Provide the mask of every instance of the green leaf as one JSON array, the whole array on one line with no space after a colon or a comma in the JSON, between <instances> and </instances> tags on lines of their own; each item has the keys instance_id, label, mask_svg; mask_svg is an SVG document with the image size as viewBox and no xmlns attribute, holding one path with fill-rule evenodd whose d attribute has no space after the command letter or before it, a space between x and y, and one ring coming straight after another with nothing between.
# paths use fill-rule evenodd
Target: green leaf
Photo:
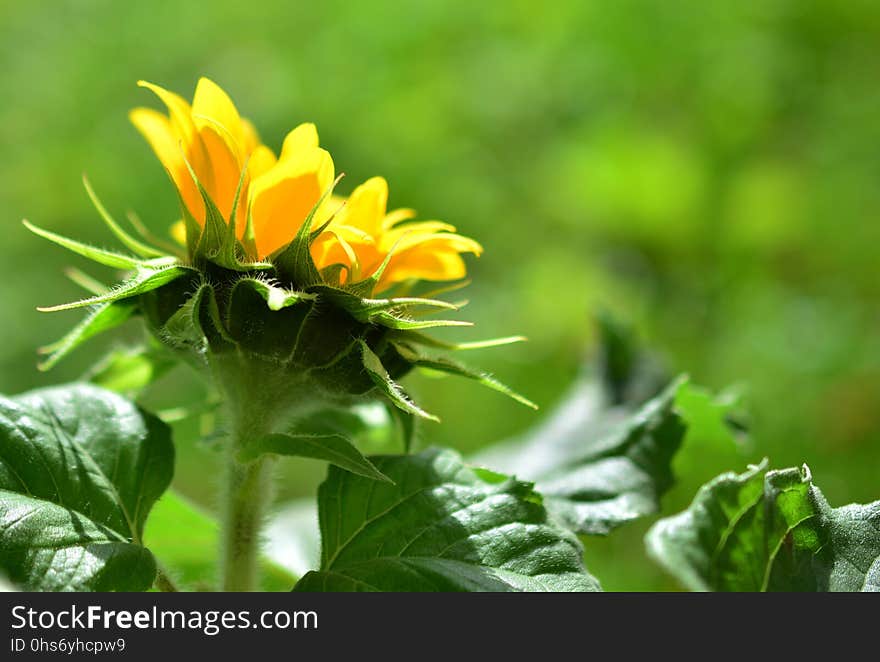
<instances>
[{"instance_id":1,"label":"green leaf","mask_svg":"<svg viewBox=\"0 0 880 662\"><path fill-rule=\"evenodd\" d=\"M485 451L477 459L536 482L538 491L544 495L548 509L565 524L579 533L605 535L615 527L658 510L660 497L673 483L671 462L683 439L686 428L675 408L675 397L682 384L677 382L632 414L625 410L596 411L589 390L576 391L549 419L524 437Z\"/></svg>"},{"instance_id":2,"label":"green leaf","mask_svg":"<svg viewBox=\"0 0 880 662\"><path fill-rule=\"evenodd\" d=\"M143 547L127 542L117 533L82 515L74 509L0 488L0 568L14 582L31 591L143 591L148 589L155 579L156 567L152 555Z\"/></svg>"},{"instance_id":3,"label":"green leaf","mask_svg":"<svg viewBox=\"0 0 880 662\"><path fill-rule=\"evenodd\" d=\"M119 302L109 302L101 304L92 311L78 324L59 341L41 349L41 351L50 353L49 357L38 366L41 371L49 370L68 354L87 340L105 331L115 328L129 319L134 313L137 307L134 302L126 301Z\"/></svg>"},{"instance_id":4,"label":"green leaf","mask_svg":"<svg viewBox=\"0 0 880 662\"><path fill-rule=\"evenodd\" d=\"M320 571L309 572L293 590L308 591L599 591L598 582L585 571L577 538L551 521L531 485L486 470L467 467L456 453L448 450L431 449L417 455L373 457L376 467L395 481L393 485L363 478L332 467L318 494L322 555Z\"/></svg>"},{"instance_id":5,"label":"green leaf","mask_svg":"<svg viewBox=\"0 0 880 662\"><path fill-rule=\"evenodd\" d=\"M38 308L41 312L53 312L67 310L123 300L143 294L159 288L193 271L189 268L174 263L157 269L149 268L140 268L132 278L119 284L104 294L70 303Z\"/></svg>"},{"instance_id":6,"label":"green leaf","mask_svg":"<svg viewBox=\"0 0 880 662\"><path fill-rule=\"evenodd\" d=\"M596 320L599 343L599 351L597 359L597 377L605 407L629 406L638 406L655 396L668 385L672 376L651 352L645 351L638 343L632 331L605 313L601 313Z\"/></svg>"},{"instance_id":7,"label":"green leaf","mask_svg":"<svg viewBox=\"0 0 880 662\"><path fill-rule=\"evenodd\" d=\"M217 582L216 558L219 547L219 525L212 516L184 497L169 490L161 498L155 506L146 527L144 539L162 567L180 587L195 590L212 590ZM261 564L262 574L261 589L269 591L287 591L299 573L292 574L281 566L264 558Z\"/></svg>"},{"instance_id":8,"label":"green leaf","mask_svg":"<svg viewBox=\"0 0 880 662\"><path fill-rule=\"evenodd\" d=\"M689 589L703 591L880 591L880 502L831 508L806 467L767 472L767 460L742 474L728 473L717 477L702 487L690 507L678 515L661 520L650 530L646 539L650 554Z\"/></svg>"},{"instance_id":9,"label":"green leaf","mask_svg":"<svg viewBox=\"0 0 880 662\"><path fill-rule=\"evenodd\" d=\"M620 525L657 512L661 497L673 484L672 462L686 435L700 435L723 426L727 408L705 406L704 394L680 377L657 395L661 374L654 361L640 352L622 330L605 320L599 330L603 340L596 370L583 375L551 414L535 427L520 436L489 447L475 456L476 461L535 482L537 490L544 495L547 508L563 523L582 534L605 535Z\"/></svg>"},{"instance_id":10,"label":"green leaf","mask_svg":"<svg viewBox=\"0 0 880 662\"><path fill-rule=\"evenodd\" d=\"M295 419L286 432L293 435L340 435L352 443L363 453L386 453L391 448L397 448L396 443L399 439L399 430L391 410L404 413L386 401L370 401L342 406L322 406L308 411Z\"/></svg>"},{"instance_id":11,"label":"green leaf","mask_svg":"<svg viewBox=\"0 0 880 662\"><path fill-rule=\"evenodd\" d=\"M688 435L698 436L702 443L710 443L720 447L741 444L740 433L744 432L744 427L740 420L745 417L741 411L741 394L737 388L729 388L717 394L689 383L687 388L681 389L677 396L677 406L688 427Z\"/></svg>"},{"instance_id":12,"label":"green leaf","mask_svg":"<svg viewBox=\"0 0 880 662\"><path fill-rule=\"evenodd\" d=\"M83 183L89 197L104 222L121 243L125 245L128 249L144 258L149 258L166 257L165 253L136 239L127 233L112 217L98 198L85 175L83 177Z\"/></svg>"},{"instance_id":13,"label":"green leaf","mask_svg":"<svg viewBox=\"0 0 880 662\"><path fill-rule=\"evenodd\" d=\"M30 392L14 398L0 398L0 547L0 568L11 580L32 590L145 590L153 581L155 567L150 553L141 546L143 527L151 507L172 480L174 452L168 426L116 394L85 383Z\"/></svg>"},{"instance_id":14,"label":"green leaf","mask_svg":"<svg viewBox=\"0 0 880 662\"><path fill-rule=\"evenodd\" d=\"M396 382L392 380L379 358L369 347L365 341L360 342L364 367L374 383L395 406L407 413L430 420L439 421L437 417L423 410L415 404Z\"/></svg>"},{"instance_id":15,"label":"green leaf","mask_svg":"<svg viewBox=\"0 0 880 662\"><path fill-rule=\"evenodd\" d=\"M276 433L262 437L247 445L239 454L239 459L244 462L252 461L261 455L267 453L289 456L295 456L326 461L334 465L358 475L375 480L390 481L388 477L383 474L366 458L358 450L346 437L336 434L290 434Z\"/></svg>"}]
</instances>

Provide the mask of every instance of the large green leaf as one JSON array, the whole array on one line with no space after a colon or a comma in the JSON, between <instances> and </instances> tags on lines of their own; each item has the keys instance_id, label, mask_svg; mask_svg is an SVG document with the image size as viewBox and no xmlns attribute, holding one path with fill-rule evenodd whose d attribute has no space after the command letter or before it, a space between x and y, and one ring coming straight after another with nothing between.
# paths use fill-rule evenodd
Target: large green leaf
<instances>
[{"instance_id":1,"label":"large green leaf","mask_svg":"<svg viewBox=\"0 0 880 662\"><path fill-rule=\"evenodd\" d=\"M742 474L729 473L719 476L702 487L690 507L678 515L661 520L650 530L647 539L648 551L689 589L704 591L880 591L880 502L832 508L815 485L807 467L767 471L767 460Z\"/></svg>"},{"instance_id":2,"label":"large green leaf","mask_svg":"<svg viewBox=\"0 0 880 662\"><path fill-rule=\"evenodd\" d=\"M456 452L432 449L416 455L398 456L379 456L371 458L378 469L395 481L394 485L366 479L331 466L327 480L319 488L319 517L322 540L321 570L308 573L294 588L300 591L580 591L600 590L597 581L585 570L581 558L581 547L575 536L552 522L531 484L464 464Z\"/></svg>"},{"instance_id":3,"label":"large green leaf","mask_svg":"<svg viewBox=\"0 0 880 662\"><path fill-rule=\"evenodd\" d=\"M686 434L715 434L726 427L727 403L712 398L680 377L659 391L665 379L653 359L640 353L621 329L607 320L601 320L602 346L596 368L582 376L551 415L525 434L489 447L475 456L474 461L535 482L548 510L561 522L580 534L604 535L620 525L658 511L661 497L673 484L672 462Z\"/></svg>"},{"instance_id":4,"label":"large green leaf","mask_svg":"<svg viewBox=\"0 0 880 662\"><path fill-rule=\"evenodd\" d=\"M156 570L151 554L141 546L143 527L151 507L170 482L173 471L174 452L167 425L113 393L85 383L30 392L13 398L0 398L0 568L14 582L32 590L143 590L151 586Z\"/></svg>"},{"instance_id":5,"label":"large green leaf","mask_svg":"<svg viewBox=\"0 0 880 662\"><path fill-rule=\"evenodd\" d=\"M677 382L633 413L627 408L600 409L596 405L597 399L588 388L579 389L540 427L522 437L491 448L477 456L477 461L535 482L537 490L544 496L547 508L561 521L579 533L604 535L621 524L657 511L660 497L673 483L671 462L683 439L686 427L676 408L676 394L687 385Z\"/></svg>"},{"instance_id":6,"label":"large green leaf","mask_svg":"<svg viewBox=\"0 0 880 662\"><path fill-rule=\"evenodd\" d=\"M152 555L144 547L128 542L116 532L82 515L75 510L44 500L5 490L0 490L0 567L13 581L28 590L56 591L140 591L148 589L155 577L156 567Z\"/></svg>"},{"instance_id":7,"label":"large green leaf","mask_svg":"<svg viewBox=\"0 0 880 662\"><path fill-rule=\"evenodd\" d=\"M213 589L217 583L217 554L220 544L218 523L209 513L173 491L167 491L156 505L147 524L144 539L165 572L181 589L204 591ZM264 558L261 564L261 589L268 591L287 591L300 573L292 574L280 565Z\"/></svg>"}]
</instances>

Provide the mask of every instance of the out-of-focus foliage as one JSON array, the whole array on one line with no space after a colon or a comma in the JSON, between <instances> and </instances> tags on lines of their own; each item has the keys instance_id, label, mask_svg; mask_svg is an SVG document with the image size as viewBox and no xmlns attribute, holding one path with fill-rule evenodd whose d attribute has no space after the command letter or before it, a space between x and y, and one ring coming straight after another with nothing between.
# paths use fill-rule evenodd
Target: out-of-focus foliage
<instances>
[{"instance_id":1,"label":"out-of-focus foliage","mask_svg":"<svg viewBox=\"0 0 880 662\"><path fill-rule=\"evenodd\" d=\"M152 101L133 84L141 76L184 92L204 73L223 85L276 149L285 131L300 121L316 121L345 178L341 192L380 172L390 180L393 206L415 206L423 216L447 220L483 243L487 254L473 262L468 316L479 327L453 333L464 340L523 332L530 345L474 352L470 363L490 369L548 409L574 379L592 333L591 316L600 306L633 323L647 342L665 354L669 365L714 388L741 381L749 386L754 458L769 455L775 467L810 462L832 504L876 499L880 441L880 374L878 246L880 242L880 6L872 2L753 0L735 3L622 1L473 3L324 2L103 2L2 3L0 7L0 143L5 167L0 192L6 226L0 288L5 321L0 332L0 392L11 393L79 376L112 339L93 340L45 376L36 370L35 347L58 339L80 313L40 316L33 307L71 300L82 294L61 272L73 258L21 229L19 218L106 246L112 243L80 185L83 170L116 217L132 208L157 235L179 217L175 193L145 144L125 118L129 108ZM421 440L474 452L476 444L515 435L541 416L478 387L425 376L409 382L445 424L422 426ZM668 588L668 580L646 563L640 539L647 523L586 544L587 564L607 588ZM668 513L682 509L705 480L742 462L725 443L690 444L676 463L681 481L667 499ZM215 486L204 480L211 445L195 443L206 421L195 418L178 423L177 489L209 506ZM198 403L196 380L178 368L162 378L143 402L157 409ZM324 467L303 460L280 487L288 495L313 494ZM135 324L117 334L118 344L139 338ZM92 272L107 283L115 274Z\"/></svg>"}]
</instances>

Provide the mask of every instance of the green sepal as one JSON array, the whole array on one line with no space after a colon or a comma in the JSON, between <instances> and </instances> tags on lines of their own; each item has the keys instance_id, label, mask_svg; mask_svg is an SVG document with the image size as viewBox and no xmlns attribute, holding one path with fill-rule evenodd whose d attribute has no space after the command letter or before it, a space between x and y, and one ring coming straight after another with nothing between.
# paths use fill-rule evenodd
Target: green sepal
<instances>
[{"instance_id":1,"label":"green sepal","mask_svg":"<svg viewBox=\"0 0 880 662\"><path fill-rule=\"evenodd\" d=\"M284 362L295 351L299 334L305 318L313 304L312 297L295 295L291 293L273 293L265 282L258 279L246 277L237 280L230 290L223 316L223 323L231 338L240 346L249 351ZM274 309L270 308L270 297L273 305L279 305Z\"/></svg>"},{"instance_id":2,"label":"green sepal","mask_svg":"<svg viewBox=\"0 0 880 662\"><path fill-rule=\"evenodd\" d=\"M190 347L195 349L200 355L205 348L205 343L215 349L232 347L233 341L222 322L213 286L203 282L198 288L162 326L160 332L165 342L178 349Z\"/></svg>"},{"instance_id":3,"label":"green sepal","mask_svg":"<svg viewBox=\"0 0 880 662\"><path fill-rule=\"evenodd\" d=\"M322 281L335 288L339 288L340 286L343 272L349 273L350 271L347 265L340 263L336 263L320 269L320 273Z\"/></svg>"},{"instance_id":4,"label":"green sepal","mask_svg":"<svg viewBox=\"0 0 880 662\"><path fill-rule=\"evenodd\" d=\"M241 169L239 180L233 199L232 205L226 227L226 231L224 239L224 252L223 259L237 266L242 265L236 250L239 246L237 235L237 222L236 218L241 194L245 183L250 156L248 155Z\"/></svg>"},{"instance_id":5,"label":"green sepal","mask_svg":"<svg viewBox=\"0 0 880 662\"><path fill-rule=\"evenodd\" d=\"M397 407L407 413L439 423L439 418L425 411L415 404L412 400L390 376L379 358L364 341L360 339L359 343L361 350L363 365L373 382L386 397Z\"/></svg>"},{"instance_id":6,"label":"green sepal","mask_svg":"<svg viewBox=\"0 0 880 662\"><path fill-rule=\"evenodd\" d=\"M243 277L237 281L233 288L231 296L235 296L236 289L243 287L249 287L259 294L265 301L270 311L277 311L304 301L315 301L315 294L294 291L279 287L258 278L250 277Z\"/></svg>"},{"instance_id":7,"label":"green sepal","mask_svg":"<svg viewBox=\"0 0 880 662\"><path fill-rule=\"evenodd\" d=\"M142 242L128 234L112 217L106 209L94 191L85 175L83 175L83 184L90 199L102 219L110 230L118 240L134 253L144 258L148 258L167 257L166 253Z\"/></svg>"},{"instance_id":8,"label":"green sepal","mask_svg":"<svg viewBox=\"0 0 880 662\"><path fill-rule=\"evenodd\" d=\"M240 462L250 462L267 453L289 456L294 456L326 461L345 470L364 477L385 482L393 482L373 465L347 438L338 434L289 434L278 433L266 435L252 442L239 451L238 458Z\"/></svg>"},{"instance_id":9,"label":"green sepal","mask_svg":"<svg viewBox=\"0 0 880 662\"><path fill-rule=\"evenodd\" d=\"M427 335L412 331L408 331L403 334L392 336L407 342L434 348L457 351L473 350L491 348L527 341L527 338L523 336L512 336L461 343L453 343L440 340Z\"/></svg>"},{"instance_id":10,"label":"green sepal","mask_svg":"<svg viewBox=\"0 0 880 662\"><path fill-rule=\"evenodd\" d=\"M491 389L503 394L528 407L537 410L538 406L530 400L499 381L486 372L475 370L448 359L442 358L432 358L421 356L404 343L394 343L397 350L410 362L414 365L467 378L477 382Z\"/></svg>"},{"instance_id":11,"label":"green sepal","mask_svg":"<svg viewBox=\"0 0 880 662\"><path fill-rule=\"evenodd\" d=\"M176 259L170 256L148 260L142 260L115 252L97 248L38 227L23 219L24 226L35 234L99 264L122 270L135 270L142 267L155 269L173 264Z\"/></svg>"},{"instance_id":12,"label":"green sepal","mask_svg":"<svg viewBox=\"0 0 880 662\"><path fill-rule=\"evenodd\" d=\"M349 291L335 287L324 285L322 286L314 286L308 289L318 294L323 298L344 309L356 319L361 322L368 323L376 322L388 314L389 310L404 310L414 307L426 307L451 310L457 310L456 306L445 301L410 297L403 298L381 299L362 298Z\"/></svg>"},{"instance_id":13,"label":"green sepal","mask_svg":"<svg viewBox=\"0 0 880 662\"><path fill-rule=\"evenodd\" d=\"M472 322L456 320L416 320L392 314L386 311L379 311L370 317L371 322L385 327L390 329L407 331L433 328L456 327L468 327L473 326Z\"/></svg>"},{"instance_id":14,"label":"green sepal","mask_svg":"<svg viewBox=\"0 0 880 662\"><path fill-rule=\"evenodd\" d=\"M63 358L81 344L94 336L118 326L125 322L133 315L137 308L136 302L128 301L110 302L101 304L88 314L85 318L58 341L41 349L41 353L49 353L48 358L39 364L38 368L43 371L49 370Z\"/></svg>"},{"instance_id":15,"label":"green sepal","mask_svg":"<svg viewBox=\"0 0 880 662\"><path fill-rule=\"evenodd\" d=\"M206 190L185 155L183 159L193 181L196 185L205 206L205 222L194 251L194 255L198 257L204 257L213 262L222 266L234 269L239 265L235 252L235 235L233 226L232 233L232 242L228 241L229 235L227 231L229 225ZM234 214L230 220L234 224Z\"/></svg>"},{"instance_id":16,"label":"green sepal","mask_svg":"<svg viewBox=\"0 0 880 662\"><path fill-rule=\"evenodd\" d=\"M404 233L395 243L388 252L379 266L369 277L346 286L347 290L359 296L364 298L372 296L392 258L394 257L397 247L400 243L407 233Z\"/></svg>"},{"instance_id":17,"label":"green sepal","mask_svg":"<svg viewBox=\"0 0 880 662\"><path fill-rule=\"evenodd\" d=\"M46 307L37 307L40 312L53 312L124 300L155 290L193 271L189 268L178 264L170 264L159 268L138 268L134 276L116 286L107 293L69 303Z\"/></svg>"}]
</instances>

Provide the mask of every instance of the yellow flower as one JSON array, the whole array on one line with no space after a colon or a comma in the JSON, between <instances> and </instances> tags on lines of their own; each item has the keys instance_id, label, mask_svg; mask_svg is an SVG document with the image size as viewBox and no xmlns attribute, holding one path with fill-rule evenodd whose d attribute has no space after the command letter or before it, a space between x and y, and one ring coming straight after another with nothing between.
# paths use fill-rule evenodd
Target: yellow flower
<instances>
[{"instance_id":1,"label":"yellow flower","mask_svg":"<svg viewBox=\"0 0 880 662\"><path fill-rule=\"evenodd\" d=\"M131 120L145 137L170 175L188 210L201 226L205 224L205 206L188 165L222 214L230 215L245 163L247 170L235 215L236 232L240 240L245 237L249 208L253 217L251 231L260 260L290 242L307 215L333 181L334 169L330 154L319 148L315 125L303 124L293 130L286 138L279 158L260 141L252 124L240 116L233 103L222 89L207 78L201 78L197 86L192 105L177 95L155 85L142 81L138 84L153 91L167 107L168 115L146 108L137 108L130 113ZM178 238L184 234L179 224L172 232Z\"/></svg>"},{"instance_id":2,"label":"yellow flower","mask_svg":"<svg viewBox=\"0 0 880 662\"><path fill-rule=\"evenodd\" d=\"M373 177L356 189L337 213L328 229L312 245L313 258L319 268L337 264L344 265L348 281L353 282L370 277L390 255L390 259L379 280L377 292L409 279L444 281L460 279L466 275L466 268L461 253L472 253L478 256L482 253L482 246L472 239L456 234L454 226L438 221L413 222L416 213L410 209L398 209L387 213L388 185L383 177ZM330 204L341 205L342 199L332 198Z\"/></svg>"},{"instance_id":3,"label":"yellow flower","mask_svg":"<svg viewBox=\"0 0 880 662\"><path fill-rule=\"evenodd\" d=\"M307 216L333 184L335 167L329 153L320 148L317 130L313 124L301 124L286 136L279 158L260 141L253 126L239 114L229 97L213 82L203 77L198 83L192 105L165 89L142 81L138 84L153 91L166 104L168 115L144 107L133 110L129 117L143 134L170 175L187 209L200 225L205 225L205 206L190 168L220 211L227 218L233 214L232 207L240 180L243 186L235 216L237 238L251 240L257 259L264 259L286 246L296 235ZM375 291L380 291L406 280L457 280L467 275L462 253L480 254L483 248L475 241L457 234L453 226L437 221L414 222L415 213L407 208L387 212L388 187L384 178L374 177L357 188L347 200L332 196L325 200L312 221L315 228L332 218L332 222L312 245L312 256L318 270L340 264L342 282L353 283L372 276L388 260ZM173 234L180 240L186 240L182 224L176 225ZM242 169L247 163L247 172L242 180Z\"/></svg>"}]
</instances>

